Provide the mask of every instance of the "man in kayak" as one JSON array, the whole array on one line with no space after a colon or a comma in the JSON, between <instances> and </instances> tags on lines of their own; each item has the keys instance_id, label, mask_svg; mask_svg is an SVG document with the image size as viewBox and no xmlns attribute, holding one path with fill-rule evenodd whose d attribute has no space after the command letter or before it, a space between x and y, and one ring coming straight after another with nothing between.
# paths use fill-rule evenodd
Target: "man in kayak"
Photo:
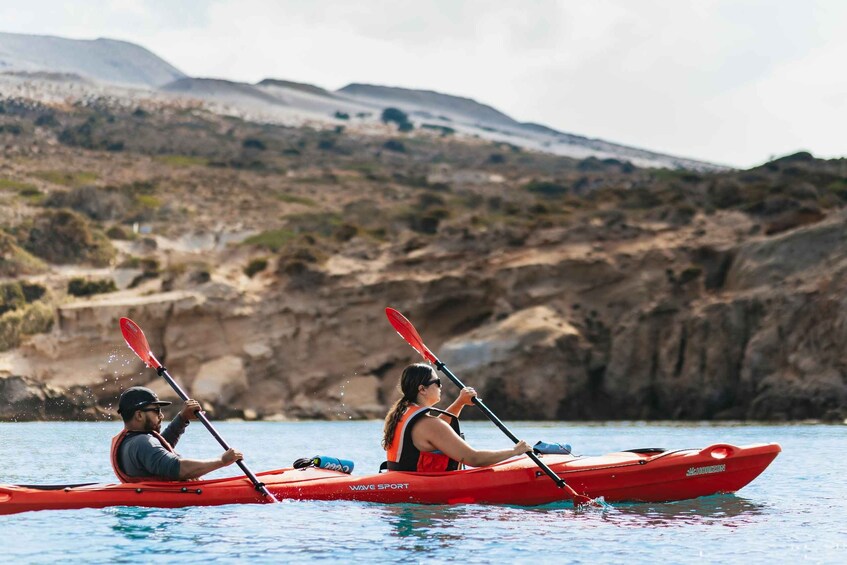
<instances>
[{"instance_id":1,"label":"man in kayak","mask_svg":"<svg viewBox=\"0 0 847 565\"><path fill-rule=\"evenodd\" d=\"M511 448L497 451L476 450L464 441L459 432L458 417L464 406L470 405L477 392L471 387L463 388L457 399L444 411L432 407L441 400L441 381L431 366L424 364L412 364L402 372L400 386L403 396L394 405L386 416L382 444L387 453L387 466L388 470L431 472L455 470L462 464L478 467L494 464L514 456L523 454L531 450L527 442L521 441Z\"/></svg>"},{"instance_id":2,"label":"man in kayak","mask_svg":"<svg viewBox=\"0 0 847 565\"><path fill-rule=\"evenodd\" d=\"M219 459L203 460L185 459L176 454L173 449L191 420L196 418L196 413L202 408L196 400L187 400L182 409L160 435L160 431L163 418L161 407L171 405L170 401L161 401L153 391L145 387L136 386L126 389L120 396L118 412L123 417L124 429L112 439L111 460L114 471L121 482L137 482L154 480L165 481L196 479L207 473L229 465L243 458L242 454L232 448L222 454Z\"/></svg>"}]
</instances>

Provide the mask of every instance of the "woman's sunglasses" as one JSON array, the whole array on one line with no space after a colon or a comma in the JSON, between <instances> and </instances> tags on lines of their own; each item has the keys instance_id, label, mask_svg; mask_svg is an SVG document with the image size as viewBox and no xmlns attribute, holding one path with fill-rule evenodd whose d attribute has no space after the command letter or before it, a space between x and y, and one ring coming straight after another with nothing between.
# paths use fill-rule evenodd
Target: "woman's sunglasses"
<instances>
[{"instance_id":1,"label":"woman's sunglasses","mask_svg":"<svg viewBox=\"0 0 847 565\"><path fill-rule=\"evenodd\" d=\"M424 384L425 387L428 387L436 383L439 388L443 387L442 386L442 382L440 378L441 377L434 377L433 379L429 381Z\"/></svg>"}]
</instances>

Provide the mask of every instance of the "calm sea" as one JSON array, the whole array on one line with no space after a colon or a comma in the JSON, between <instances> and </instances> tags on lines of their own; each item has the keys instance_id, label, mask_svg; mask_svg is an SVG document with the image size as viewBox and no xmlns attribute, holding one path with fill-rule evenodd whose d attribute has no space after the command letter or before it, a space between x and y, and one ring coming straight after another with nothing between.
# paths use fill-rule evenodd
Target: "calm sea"
<instances>
[{"instance_id":1,"label":"calm sea","mask_svg":"<svg viewBox=\"0 0 847 565\"><path fill-rule=\"evenodd\" d=\"M784 451L761 476L735 495L723 495L667 504L619 504L609 509L574 510L569 504L532 508L469 505L449 506L385 505L361 503L287 501L278 505L252 505L173 509L118 508L35 512L0 517L3 563L191 563L365 562L558 563L764 563L783 562L844 563L847 550L846 469L847 425L745 425L613 423L601 424L524 422L509 424L516 435L532 443L539 440L571 443L577 454L590 455L641 447L694 448L720 442L736 444L779 442ZM114 481L108 462L109 440L121 425L110 423L0 423L0 483L34 484ZM355 460L354 474L372 474L383 458L378 446L382 422L215 423L222 436L246 454L246 463L254 471L283 467L304 456L328 455ZM221 450L200 424L192 424L178 449L185 456L202 458L216 456ZM469 442L480 448L504 448L509 443L491 423L475 422L464 425ZM228 476L238 470L234 465L211 476Z\"/></svg>"}]
</instances>

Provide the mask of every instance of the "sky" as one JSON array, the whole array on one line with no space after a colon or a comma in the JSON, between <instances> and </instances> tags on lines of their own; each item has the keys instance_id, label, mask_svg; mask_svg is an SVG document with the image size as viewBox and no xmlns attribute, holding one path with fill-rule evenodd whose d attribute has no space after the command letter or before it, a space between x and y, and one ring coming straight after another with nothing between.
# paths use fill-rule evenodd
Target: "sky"
<instances>
[{"instance_id":1,"label":"sky","mask_svg":"<svg viewBox=\"0 0 847 565\"><path fill-rule=\"evenodd\" d=\"M494 107L520 121L540 123L559 130L675 155L745 168L803 149L823 158L847 156L847 4L841 0L526 0L516 1L467 0L28 0L24 3L1 0L0 31L90 39L105 37L139 43L190 76L256 82L269 77L308 83L335 90L353 82L423 89L471 98Z\"/></svg>"}]
</instances>

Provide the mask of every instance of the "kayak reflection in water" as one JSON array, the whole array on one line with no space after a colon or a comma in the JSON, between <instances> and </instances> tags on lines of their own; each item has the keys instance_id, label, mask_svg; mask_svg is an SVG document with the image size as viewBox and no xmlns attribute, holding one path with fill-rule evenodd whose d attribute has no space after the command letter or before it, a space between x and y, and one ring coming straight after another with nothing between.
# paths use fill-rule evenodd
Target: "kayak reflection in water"
<instances>
[{"instance_id":1,"label":"kayak reflection in water","mask_svg":"<svg viewBox=\"0 0 847 565\"><path fill-rule=\"evenodd\" d=\"M191 420L196 419L196 412L201 410L200 404L194 399L186 400L182 409L161 434L163 415L161 407L171 405L170 401L161 401L153 391L145 387L136 386L126 389L120 396L118 413L123 417L124 429L112 439L111 460L114 471L121 482L164 481L196 479L207 473L229 465L244 457L241 453L233 449L226 450L219 459L197 460L181 458L173 449Z\"/></svg>"},{"instance_id":2,"label":"kayak reflection in water","mask_svg":"<svg viewBox=\"0 0 847 565\"><path fill-rule=\"evenodd\" d=\"M475 467L491 465L532 450L526 442L521 441L511 448L497 451L477 450L465 442L459 430L458 417L464 407L473 403L472 399L478 395L470 386L462 389L456 400L444 411L432 407L441 400L441 381L432 367L421 363L405 367L400 380L400 388L403 395L394 405L386 416L382 444L387 453L387 460L384 467L391 471L435 472L456 470L463 464Z\"/></svg>"}]
</instances>

